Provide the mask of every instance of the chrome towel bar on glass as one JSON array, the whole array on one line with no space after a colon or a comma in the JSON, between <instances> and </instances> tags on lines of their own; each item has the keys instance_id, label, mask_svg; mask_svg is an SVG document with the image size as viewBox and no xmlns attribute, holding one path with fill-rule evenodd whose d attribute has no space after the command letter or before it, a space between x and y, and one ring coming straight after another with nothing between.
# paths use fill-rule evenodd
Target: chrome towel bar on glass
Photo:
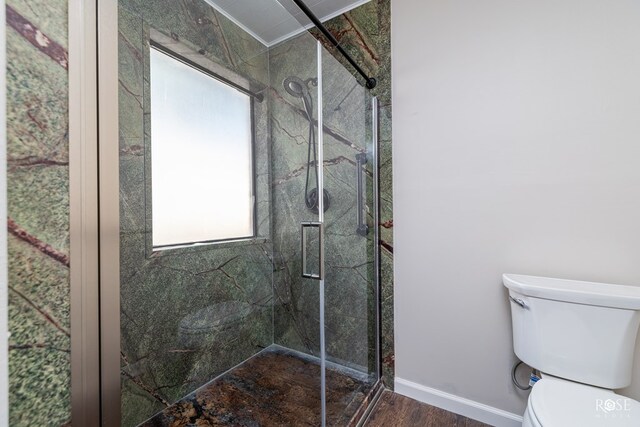
<instances>
[{"instance_id":1,"label":"chrome towel bar on glass","mask_svg":"<svg viewBox=\"0 0 640 427\"><path fill-rule=\"evenodd\" d=\"M324 236L323 223L311 221L307 222L306 221L301 223L301 243L302 265L302 277L317 280L322 280L324 276ZM318 228L319 239L318 250L319 251L318 258L318 273L316 274L307 272L307 236L306 229L311 228Z\"/></svg>"}]
</instances>

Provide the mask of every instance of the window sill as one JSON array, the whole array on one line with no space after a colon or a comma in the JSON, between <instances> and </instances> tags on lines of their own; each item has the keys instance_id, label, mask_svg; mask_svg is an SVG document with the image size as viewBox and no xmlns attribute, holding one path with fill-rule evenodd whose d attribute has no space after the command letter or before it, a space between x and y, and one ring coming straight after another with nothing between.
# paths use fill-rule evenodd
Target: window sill
<instances>
[{"instance_id":1,"label":"window sill","mask_svg":"<svg viewBox=\"0 0 640 427\"><path fill-rule=\"evenodd\" d=\"M151 252L148 258L153 258L169 256L173 256L213 250L218 249L233 247L252 246L270 243L270 239L263 237L249 237L247 238L241 238L230 240L213 241L171 246L157 247L152 248Z\"/></svg>"}]
</instances>

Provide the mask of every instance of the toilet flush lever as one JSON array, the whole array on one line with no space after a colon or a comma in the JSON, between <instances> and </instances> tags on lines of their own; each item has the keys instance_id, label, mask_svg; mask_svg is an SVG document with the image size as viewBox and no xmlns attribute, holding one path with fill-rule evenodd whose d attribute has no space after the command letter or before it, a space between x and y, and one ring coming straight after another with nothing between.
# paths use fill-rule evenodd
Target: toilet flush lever
<instances>
[{"instance_id":1,"label":"toilet flush lever","mask_svg":"<svg viewBox=\"0 0 640 427\"><path fill-rule=\"evenodd\" d=\"M521 307L526 309L528 307L525 302L521 299L519 298L515 298L511 296L509 296L509 299Z\"/></svg>"}]
</instances>

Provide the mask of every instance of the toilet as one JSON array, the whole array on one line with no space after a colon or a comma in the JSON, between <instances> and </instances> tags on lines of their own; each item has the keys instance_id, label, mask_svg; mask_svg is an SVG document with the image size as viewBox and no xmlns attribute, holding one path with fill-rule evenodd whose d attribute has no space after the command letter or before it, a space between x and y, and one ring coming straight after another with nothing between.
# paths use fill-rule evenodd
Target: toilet
<instances>
[{"instance_id":1,"label":"toilet","mask_svg":"<svg viewBox=\"0 0 640 427\"><path fill-rule=\"evenodd\" d=\"M510 274L503 274L503 284L508 289L512 318L514 351L520 360L541 372L541 379L532 387L523 421L523 427L640 427L640 402L615 393L613 390L628 386L631 382L635 344L640 322L640 287L616 285Z\"/></svg>"}]
</instances>

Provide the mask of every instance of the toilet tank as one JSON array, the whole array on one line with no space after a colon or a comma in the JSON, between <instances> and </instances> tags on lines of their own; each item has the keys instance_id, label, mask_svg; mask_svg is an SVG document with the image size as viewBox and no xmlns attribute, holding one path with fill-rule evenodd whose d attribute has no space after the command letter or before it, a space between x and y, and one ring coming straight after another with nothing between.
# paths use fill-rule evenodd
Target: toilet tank
<instances>
[{"instance_id":1,"label":"toilet tank","mask_svg":"<svg viewBox=\"0 0 640 427\"><path fill-rule=\"evenodd\" d=\"M630 385L635 345L640 319L640 287L616 285L510 274L503 274L503 283L508 288L512 317L514 351L517 356L528 365L548 374L583 383L611 389L623 388Z\"/></svg>"}]
</instances>

